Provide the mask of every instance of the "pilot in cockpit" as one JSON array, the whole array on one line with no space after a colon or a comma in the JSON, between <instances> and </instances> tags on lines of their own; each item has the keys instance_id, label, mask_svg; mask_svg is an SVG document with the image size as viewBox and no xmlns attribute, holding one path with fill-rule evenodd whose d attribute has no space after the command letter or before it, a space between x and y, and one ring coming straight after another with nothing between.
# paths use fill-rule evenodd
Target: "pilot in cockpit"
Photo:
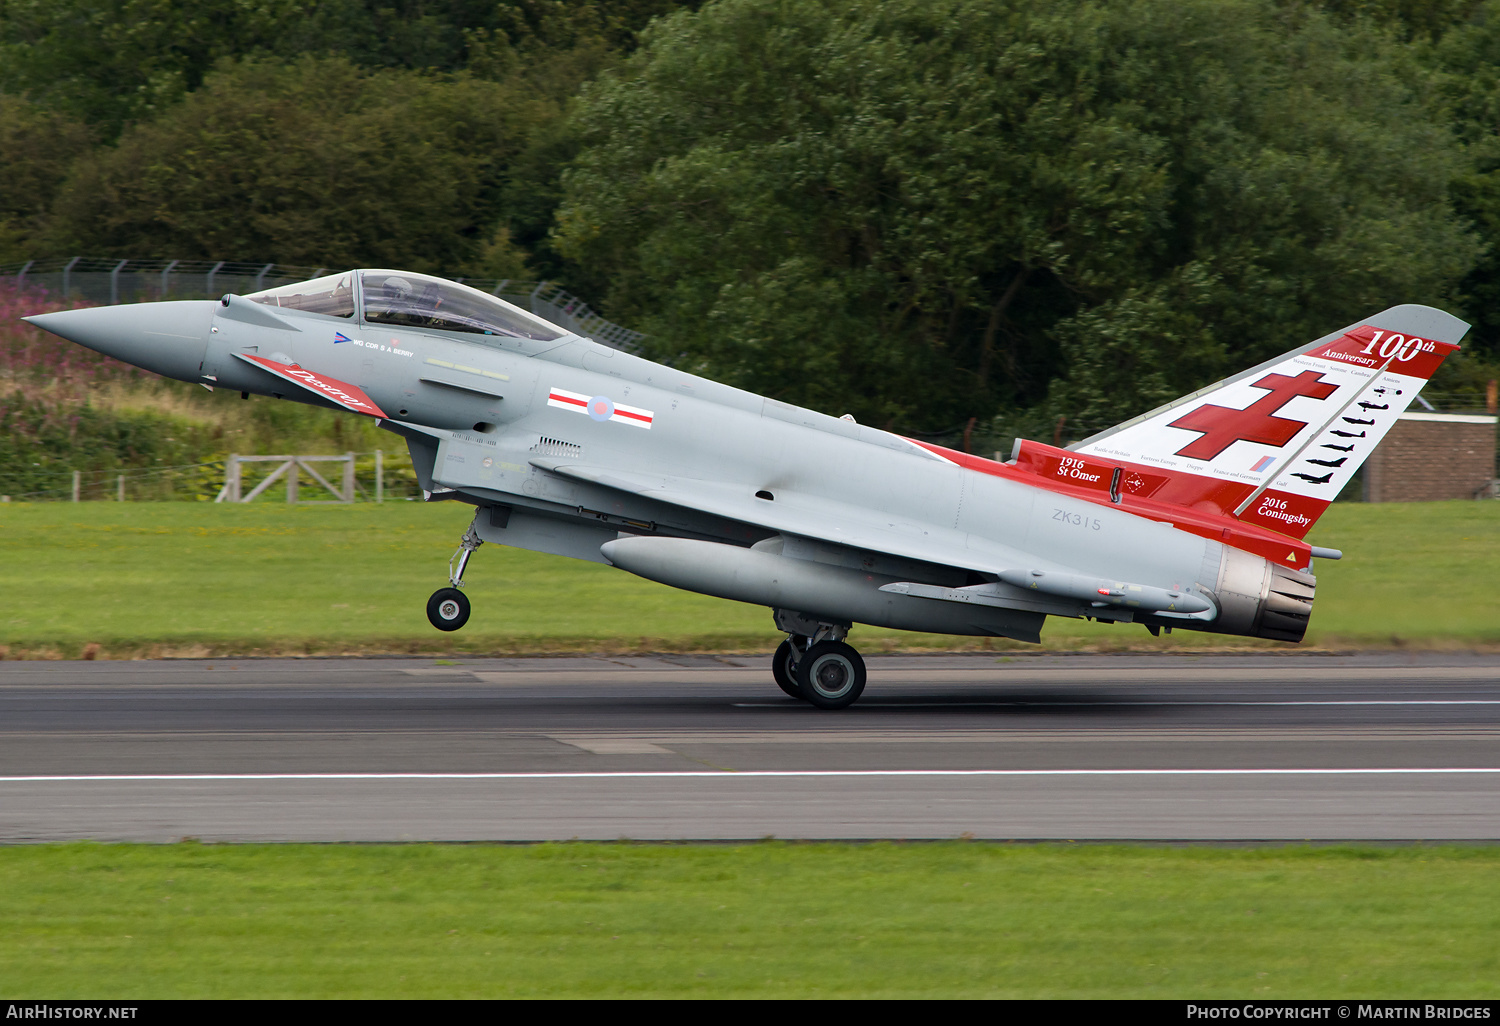
<instances>
[{"instance_id":1,"label":"pilot in cockpit","mask_svg":"<svg viewBox=\"0 0 1500 1026\"><path fill-rule=\"evenodd\" d=\"M378 301L384 307L386 315L397 315L409 313L412 309L411 298L414 294L414 289L410 281L398 276L391 276L384 279L381 283Z\"/></svg>"},{"instance_id":2,"label":"pilot in cockpit","mask_svg":"<svg viewBox=\"0 0 1500 1026\"><path fill-rule=\"evenodd\" d=\"M444 299L440 285L435 282L424 282L419 294L415 285L407 278L399 276L390 276L381 281L379 302L385 309L381 320L418 326L437 325L442 319L439 311L443 304Z\"/></svg>"},{"instance_id":3,"label":"pilot in cockpit","mask_svg":"<svg viewBox=\"0 0 1500 1026\"><path fill-rule=\"evenodd\" d=\"M370 322L481 335L551 341L565 334L562 330L500 299L464 285L409 272L362 271L365 317Z\"/></svg>"}]
</instances>

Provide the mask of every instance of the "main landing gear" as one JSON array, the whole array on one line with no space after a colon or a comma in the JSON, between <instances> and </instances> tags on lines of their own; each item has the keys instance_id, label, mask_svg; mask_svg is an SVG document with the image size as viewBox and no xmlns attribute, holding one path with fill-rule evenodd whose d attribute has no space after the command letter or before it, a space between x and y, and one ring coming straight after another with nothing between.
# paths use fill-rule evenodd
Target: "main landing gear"
<instances>
[{"instance_id":1,"label":"main landing gear","mask_svg":"<svg viewBox=\"0 0 1500 1026\"><path fill-rule=\"evenodd\" d=\"M799 614L775 609L777 628L787 631L788 637L777 649L772 662L773 678L784 693L824 709L841 709L853 704L863 692L866 681L866 670L863 660L854 648L844 642L849 625L814 621Z\"/></svg>"},{"instance_id":2,"label":"main landing gear","mask_svg":"<svg viewBox=\"0 0 1500 1026\"><path fill-rule=\"evenodd\" d=\"M460 590L463 586L463 575L472 553L483 544L475 526L479 515L476 511L475 519L469 526L462 538L459 547L450 559L450 587L438 589L428 600L426 609L429 622L440 631L456 631L467 623L471 610L467 596Z\"/></svg>"}]
</instances>

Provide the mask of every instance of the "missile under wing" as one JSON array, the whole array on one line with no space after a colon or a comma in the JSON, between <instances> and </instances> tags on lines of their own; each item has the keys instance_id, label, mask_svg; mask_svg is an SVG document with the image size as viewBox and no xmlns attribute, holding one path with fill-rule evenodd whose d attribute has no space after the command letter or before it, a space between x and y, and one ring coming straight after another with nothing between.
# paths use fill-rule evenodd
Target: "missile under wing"
<instances>
[{"instance_id":1,"label":"missile under wing","mask_svg":"<svg viewBox=\"0 0 1500 1026\"><path fill-rule=\"evenodd\" d=\"M1445 312L1412 304L1393 307L1065 449L1019 440L1008 462L983 459L762 397L606 347L462 284L397 270L358 270L245 296L67 311L28 318L48 331L176 379L366 414L406 440L428 499L454 499L476 508L450 567L450 582L428 601L428 619L441 630L458 630L471 615L461 584L471 554L486 541L601 562L676 587L768 607L786 637L773 659L773 678L786 693L826 709L848 706L865 688L864 663L846 639L854 624L1038 642L1046 616L1062 616L1298 641L1306 632L1315 594L1312 557L1340 557L1304 543L1307 532L1468 328Z\"/></svg>"}]
</instances>

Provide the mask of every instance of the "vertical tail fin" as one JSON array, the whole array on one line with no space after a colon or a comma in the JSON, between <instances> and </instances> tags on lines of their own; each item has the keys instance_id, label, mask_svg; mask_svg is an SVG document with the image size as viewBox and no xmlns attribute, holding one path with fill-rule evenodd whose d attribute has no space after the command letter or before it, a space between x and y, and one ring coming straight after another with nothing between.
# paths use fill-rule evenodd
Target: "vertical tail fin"
<instances>
[{"instance_id":1,"label":"vertical tail fin","mask_svg":"<svg viewBox=\"0 0 1500 1026\"><path fill-rule=\"evenodd\" d=\"M1301 538L1352 477L1469 328L1468 324L1442 311L1419 305L1399 305L1071 446L1073 450L1129 466L1122 485L1127 493L1226 515Z\"/></svg>"}]
</instances>

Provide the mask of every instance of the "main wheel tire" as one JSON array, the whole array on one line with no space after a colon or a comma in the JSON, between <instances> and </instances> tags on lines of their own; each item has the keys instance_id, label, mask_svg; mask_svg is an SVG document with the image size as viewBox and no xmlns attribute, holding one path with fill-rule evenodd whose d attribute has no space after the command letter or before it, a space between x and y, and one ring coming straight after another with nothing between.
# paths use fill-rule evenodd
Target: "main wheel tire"
<instances>
[{"instance_id":1,"label":"main wheel tire","mask_svg":"<svg viewBox=\"0 0 1500 1026\"><path fill-rule=\"evenodd\" d=\"M796 674L798 654L796 649L789 640L784 640L775 652L772 662L772 672L776 683L784 693L798 700L803 700L803 695Z\"/></svg>"},{"instance_id":2,"label":"main wheel tire","mask_svg":"<svg viewBox=\"0 0 1500 1026\"><path fill-rule=\"evenodd\" d=\"M797 675L802 697L815 706L825 709L841 709L853 704L861 695L866 683L866 672L864 662L856 650L842 642L825 641L811 646L797 663Z\"/></svg>"},{"instance_id":3,"label":"main wheel tire","mask_svg":"<svg viewBox=\"0 0 1500 1026\"><path fill-rule=\"evenodd\" d=\"M454 588L443 588L435 592L429 599L426 607L428 619L435 628L445 631L456 631L465 625L470 615L470 604L463 592Z\"/></svg>"}]
</instances>

